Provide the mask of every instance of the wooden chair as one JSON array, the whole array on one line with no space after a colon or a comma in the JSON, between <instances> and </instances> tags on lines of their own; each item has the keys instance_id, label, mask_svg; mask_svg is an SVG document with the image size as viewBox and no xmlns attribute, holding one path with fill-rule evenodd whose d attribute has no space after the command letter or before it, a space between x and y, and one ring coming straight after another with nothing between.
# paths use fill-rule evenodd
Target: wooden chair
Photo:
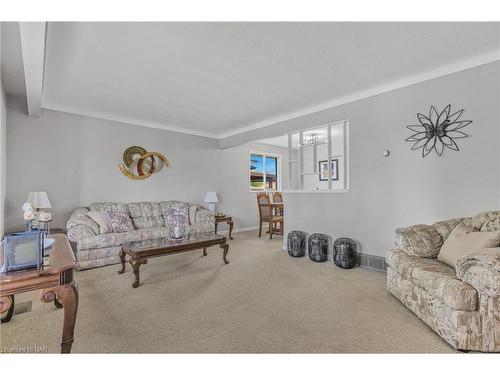
<instances>
[{"instance_id":1,"label":"wooden chair","mask_svg":"<svg viewBox=\"0 0 500 375\"><path fill-rule=\"evenodd\" d=\"M262 229L262 224L266 221L269 225L269 231L270 239L272 239L273 233L283 234L283 216L277 215L273 212L269 195L266 193L260 192L262 193L257 193L257 200L259 212L259 237L261 237ZM280 226L279 232L275 227L278 222Z\"/></svg>"}]
</instances>

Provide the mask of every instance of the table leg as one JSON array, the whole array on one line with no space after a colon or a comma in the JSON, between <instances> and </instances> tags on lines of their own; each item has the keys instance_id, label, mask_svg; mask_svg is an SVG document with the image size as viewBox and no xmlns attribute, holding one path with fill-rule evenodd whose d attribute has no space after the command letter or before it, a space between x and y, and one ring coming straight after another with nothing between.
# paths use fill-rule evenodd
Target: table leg
<instances>
[{"instance_id":1,"label":"table leg","mask_svg":"<svg viewBox=\"0 0 500 375\"><path fill-rule=\"evenodd\" d=\"M0 321L2 323L7 323L11 320L12 316L13 316L15 303L14 302L14 295L10 295L5 297L0 297L0 313L7 311L7 313Z\"/></svg>"},{"instance_id":2,"label":"table leg","mask_svg":"<svg viewBox=\"0 0 500 375\"><path fill-rule=\"evenodd\" d=\"M64 311L64 318L61 345L61 353L70 353L72 345L74 341L74 330L78 308L78 287L75 281L70 282L72 283L65 284L49 289L43 289L41 292L41 298L42 302L51 302L57 300L62 304Z\"/></svg>"},{"instance_id":3,"label":"table leg","mask_svg":"<svg viewBox=\"0 0 500 375\"><path fill-rule=\"evenodd\" d=\"M56 298L54 300L54 304L56 308L60 309L64 307L63 306L61 302Z\"/></svg>"},{"instance_id":4,"label":"table leg","mask_svg":"<svg viewBox=\"0 0 500 375\"><path fill-rule=\"evenodd\" d=\"M229 237L232 241L233 239L232 234L233 226L234 224L232 220L231 220L228 222L229 226Z\"/></svg>"},{"instance_id":5,"label":"table leg","mask_svg":"<svg viewBox=\"0 0 500 375\"><path fill-rule=\"evenodd\" d=\"M122 267L121 270L118 271L119 274L123 274L125 270L125 257L126 255L124 251L122 250L120 250L119 255L121 262Z\"/></svg>"},{"instance_id":6,"label":"table leg","mask_svg":"<svg viewBox=\"0 0 500 375\"><path fill-rule=\"evenodd\" d=\"M207 256L207 249L205 248L203 248L203 256Z\"/></svg>"},{"instance_id":7,"label":"table leg","mask_svg":"<svg viewBox=\"0 0 500 375\"><path fill-rule=\"evenodd\" d=\"M226 265L227 264L230 262L227 259L228 249L229 251L229 245L224 243L225 244L220 244L220 246L223 250L223 259Z\"/></svg>"},{"instance_id":8,"label":"table leg","mask_svg":"<svg viewBox=\"0 0 500 375\"><path fill-rule=\"evenodd\" d=\"M136 260L132 260L130 261L133 269L134 277L135 275L135 280L132 285L133 288L137 288L138 287L140 282L139 271L140 266L147 263L147 259L140 259Z\"/></svg>"},{"instance_id":9,"label":"table leg","mask_svg":"<svg viewBox=\"0 0 500 375\"><path fill-rule=\"evenodd\" d=\"M218 226L218 222L215 222L215 234L217 234Z\"/></svg>"}]
</instances>

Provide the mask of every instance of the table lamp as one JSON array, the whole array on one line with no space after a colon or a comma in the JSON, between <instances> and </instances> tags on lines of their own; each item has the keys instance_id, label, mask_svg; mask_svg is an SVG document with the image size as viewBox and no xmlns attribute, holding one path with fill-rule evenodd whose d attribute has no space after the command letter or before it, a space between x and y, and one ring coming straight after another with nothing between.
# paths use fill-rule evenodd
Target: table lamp
<instances>
[{"instance_id":1,"label":"table lamp","mask_svg":"<svg viewBox=\"0 0 500 375\"><path fill-rule=\"evenodd\" d=\"M208 209L214 213L215 213L216 207L216 203L219 203L216 192L207 192L205 197L205 201L208 205Z\"/></svg>"},{"instance_id":2,"label":"table lamp","mask_svg":"<svg viewBox=\"0 0 500 375\"><path fill-rule=\"evenodd\" d=\"M32 207L38 211L42 209L52 208L46 192L29 192L28 196L26 201L31 203Z\"/></svg>"}]
</instances>

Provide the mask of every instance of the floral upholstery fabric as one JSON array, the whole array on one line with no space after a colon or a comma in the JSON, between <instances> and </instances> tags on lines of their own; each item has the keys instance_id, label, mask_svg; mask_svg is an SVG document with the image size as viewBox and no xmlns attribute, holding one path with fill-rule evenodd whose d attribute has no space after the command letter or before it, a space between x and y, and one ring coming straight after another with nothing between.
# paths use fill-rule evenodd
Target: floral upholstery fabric
<instances>
[{"instance_id":1,"label":"floral upholstery fabric","mask_svg":"<svg viewBox=\"0 0 500 375\"><path fill-rule=\"evenodd\" d=\"M443 242L440 234L433 226L420 224L419 225L415 225L405 228L400 228L396 230L396 246L409 254L409 255L421 257L436 257L438 254Z\"/></svg>"},{"instance_id":2,"label":"floral upholstery fabric","mask_svg":"<svg viewBox=\"0 0 500 375\"><path fill-rule=\"evenodd\" d=\"M109 208L105 210L105 214L112 229L116 233L120 233L133 231L135 229L130 218L128 214L113 208Z\"/></svg>"},{"instance_id":3,"label":"floral upholstery fabric","mask_svg":"<svg viewBox=\"0 0 500 375\"><path fill-rule=\"evenodd\" d=\"M175 226L185 226L189 224L189 206L186 206L180 207L169 207L164 210L163 215L165 221L165 225L170 227Z\"/></svg>"},{"instance_id":4,"label":"floral upholstery fabric","mask_svg":"<svg viewBox=\"0 0 500 375\"><path fill-rule=\"evenodd\" d=\"M129 213L128 206L129 205L122 203L104 202L102 203L94 203L90 205L88 209L91 211L105 211L108 209L114 209L124 213Z\"/></svg>"},{"instance_id":5,"label":"floral upholstery fabric","mask_svg":"<svg viewBox=\"0 0 500 375\"><path fill-rule=\"evenodd\" d=\"M482 249L470 255L460 258L457 262L456 272L458 278L471 285L481 292L492 297L500 297L500 248L490 248L486 249Z\"/></svg>"},{"instance_id":6,"label":"floral upholstery fabric","mask_svg":"<svg viewBox=\"0 0 500 375\"><path fill-rule=\"evenodd\" d=\"M170 201L162 202L143 202L126 204L109 202L92 204L87 208L81 208L75 209L67 223L68 237L71 241L76 242L78 265L78 269L85 269L120 263L118 255L122 243L130 241L160 238L170 236L173 230L171 225L165 226L165 221L163 215L163 208L172 208L187 207L192 216L191 225L186 222L182 229L184 233L214 232L214 217L212 213L201 206L191 205L185 202ZM128 232L99 234L99 225L88 216L89 210L94 211L105 211L109 209L114 209L127 215L136 228L131 227ZM195 206L196 210L189 208Z\"/></svg>"},{"instance_id":7,"label":"floral upholstery fabric","mask_svg":"<svg viewBox=\"0 0 500 375\"><path fill-rule=\"evenodd\" d=\"M387 288L390 292L456 349L490 352L500 352L500 248L482 249L458 259L455 270L436 259L408 255L407 249L398 249L389 251L386 258L387 266ZM478 230L485 231L500 230L500 211L490 211L481 213L473 217L445 220L432 225L441 237L444 242L459 223L474 227ZM405 241L398 241L400 247Z\"/></svg>"},{"instance_id":8,"label":"floral upholstery fabric","mask_svg":"<svg viewBox=\"0 0 500 375\"><path fill-rule=\"evenodd\" d=\"M464 218L457 218L455 219L450 219L437 222L431 225L438 231L438 233L441 235L443 243L446 241L450 234L456 226L464 221Z\"/></svg>"},{"instance_id":9,"label":"floral upholstery fabric","mask_svg":"<svg viewBox=\"0 0 500 375\"><path fill-rule=\"evenodd\" d=\"M477 309L477 290L470 285L456 278L454 269L436 259L413 257L400 250L393 250L388 253L386 259L387 264L408 280L417 286L425 290L446 305L458 310L466 310L473 311Z\"/></svg>"},{"instance_id":10,"label":"floral upholstery fabric","mask_svg":"<svg viewBox=\"0 0 500 375\"><path fill-rule=\"evenodd\" d=\"M161 207L158 202L142 202L138 203L132 203L128 204L128 208L135 228L138 229L162 227L164 226L164 220Z\"/></svg>"},{"instance_id":11,"label":"floral upholstery fabric","mask_svg":"<svg viewBox=\"0 0 500 375\"><path fill-rule=\"evenodd\" d=\"M492 227L496 221L497 223L500 216L500 211L487 211L474 216L472 219L472 226L482 231L492 231L496 229L486 230L488 228L492 228Z\"/></svg>"},{"instance_id":12,"label":"floral upholstery fabric","mask_svg":"<svg viewBox=\"0 0 500 375\"><path fill-rule=\"evenodd\" d=\"M100 232L99 225L88 216L89 210L85 208L81 208L74 211L70 217L66 225L67 229L67 235L70 241L77 242L78 240L88 236L94 236Z\"/></svg>"},{"instance_id":13,"label":"floral upholstery fabric","mask_svg":"<svg viewBox=\"0 0 500 375\"><path fill-rule=\"evenodd\" d=\"M387 268L387 289L398 299L451 345L455 348L466 350L483 350L482 339L482 316L476 311L469 311L457 310L452 307L445 304L433 294L411 282L391 267Z\"/></svg>"}]
</instances>

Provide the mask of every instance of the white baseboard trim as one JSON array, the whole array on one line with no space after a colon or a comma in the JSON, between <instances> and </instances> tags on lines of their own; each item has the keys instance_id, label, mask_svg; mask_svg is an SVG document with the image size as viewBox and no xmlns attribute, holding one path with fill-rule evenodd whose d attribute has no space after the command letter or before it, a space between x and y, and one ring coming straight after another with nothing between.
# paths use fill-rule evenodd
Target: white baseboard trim
<instances>
[{"instance_id":1,"label":"white baseboard trim","mask_svg":"<svg viewBox=\"0 0 500 375\"><path fill-rule=\"evenodd\" d=\"M252 227L236 228L234 228L232 232L235 233L241 232L245 232L249 231L258 230L258 227L256 226ZM224 230L222 231L218 231L218 234L228 234L229 232L229 230Z\"/></svg>"}]
</instances>

